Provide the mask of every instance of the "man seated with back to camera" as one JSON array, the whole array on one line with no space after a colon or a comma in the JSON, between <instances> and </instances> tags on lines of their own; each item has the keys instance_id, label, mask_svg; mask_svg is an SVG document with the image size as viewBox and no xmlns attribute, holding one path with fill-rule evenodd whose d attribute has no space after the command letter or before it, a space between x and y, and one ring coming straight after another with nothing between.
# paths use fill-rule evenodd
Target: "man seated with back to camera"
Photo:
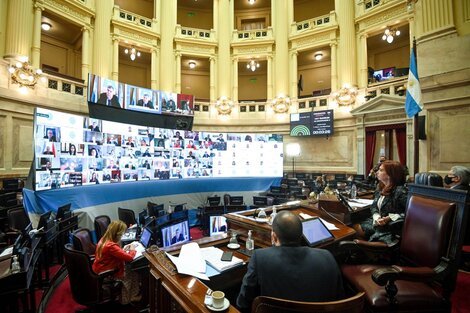
<instances>
[{"instance_id":1,"label":"man seated with back to camera","mask_svg":"<svg viewBox=\"0 0 470 313\"><path fill-rule=\"evenodd\" d=\"M258 296L267 296L297 301L315 302L320 301L332 301L344 298L344 292L341 273L334 257L328 250L301 246L302 224L299 217L290 211L281 211L275 218L272 225L271 239L273 247L255 250L249 262L236 303L241 312L250 312L252 301Z\"/></svg>"},{"instance_id":2,"label":"man seated with back to camera","mask_svg":"<svg viewBox=\"0 0 470 313\"><path fill-rule=\"evenodd\" d=\"M406 178L405 169L403 165L396 161L385 161L381 163L377 172L378 185L374 195L374 199L370 209L371 211L371 216L363 222L353 226L356 231L359 238L371 241L380 241L390 245L397 242L396 234L400 234L402 229L394 229L390 226L390 222L404 219L407 201L407 188L404 186Z\"/></svg>"}]
</instances>

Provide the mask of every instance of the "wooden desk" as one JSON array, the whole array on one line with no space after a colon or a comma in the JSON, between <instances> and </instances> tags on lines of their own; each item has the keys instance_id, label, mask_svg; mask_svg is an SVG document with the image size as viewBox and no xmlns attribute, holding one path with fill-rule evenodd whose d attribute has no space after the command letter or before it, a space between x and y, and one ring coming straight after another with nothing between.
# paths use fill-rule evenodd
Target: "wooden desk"
<instances>
[{"instance_id":1,"label":"wooden desk","mask_svg":"<svg viewBox=\"0 0 470 313\"><path fill-rule=\"evenodd\" d=\"M177 254L181 245L168 249L160 249L153 247L143 254L149 260L150 270L150 312L157 312L161 313L166 312L180 311L191 312L203 312L207 313L212 312L204 304L204 300L207 289L218 290L224 291L234 287L239 288L243 277L246 272L246 266L241 266L224 272L216 276L211 277L211 280L206 282L190 276L178 274L173 264L164 253L165 250L172 254ZM210 237L206 237L196 241L201 247L206 246L216 246L225 250L228 239L226 234ZM235 313L239 312L233 305L233 300L231 300L231 306L225 312ZM234 256L235 256L247 261L248 257L234 250Z\"/></svg>"},{"instance_id":2,"label":"wooden desk","mask_svg":"<svg viewBox=\"0 0 470 313\"><path fill-rule=\"evenodd\" d=\"M240 211L238 212L225 214L227 221L228 229L235 231L239 235L238 238L244 241L246 241L248 230L252 230L252 235L253 235L256 247L267 247L271 246L271 224L256 222L253 218L254 214L258 212L258 208L252 210ZM292 210L295 214L304 213L314 216L318 216L331 223L335 224L340 229L336 230L331 230L335 238L334 242L325 243L324 245L319 246L319 248L333 248L337 242L351 238L355 233L354 229L351 228L328 215L317 208L317 204L311 204L307 201L303 201L294 205L282 205L276 206L278 212L285 210ZM271 214L273 208L267 208L266 211L267 215Z\"/></svg>"}]
</instances>

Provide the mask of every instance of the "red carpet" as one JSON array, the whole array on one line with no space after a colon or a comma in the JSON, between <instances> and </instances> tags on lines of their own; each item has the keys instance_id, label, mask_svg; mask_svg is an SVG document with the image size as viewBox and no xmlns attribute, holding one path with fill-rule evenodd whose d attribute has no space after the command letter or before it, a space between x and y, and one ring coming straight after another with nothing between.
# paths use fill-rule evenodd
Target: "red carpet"
<instances>
[{"instance_id":1,"label":"red carpet","mask_svg":"<svg viewBox=\"0 0 470 313\"><path fill-rule=\"evenodd\" d=\"M457 277L456 289L453 294L451 298L452 306L452 313L470 313L470 299L469 295L470 287L470 272L464 272L460 271Z\"/></svg>"}]
</instances>

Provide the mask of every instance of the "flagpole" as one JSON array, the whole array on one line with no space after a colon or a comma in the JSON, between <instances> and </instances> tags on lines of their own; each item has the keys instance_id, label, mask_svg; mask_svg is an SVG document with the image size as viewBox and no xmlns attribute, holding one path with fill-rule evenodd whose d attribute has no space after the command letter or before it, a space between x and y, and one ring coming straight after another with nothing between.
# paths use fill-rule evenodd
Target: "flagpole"
<instances>
[{"instance_id":1,"label":"flagpole","mask_svg":"<svg viewBox=\"0 0 470 313\"><path fill-rule=\"evenodd\" d=\"M418 118L419 112L414 115L414 122L413 134L414 142L414 164L413 173L415 174L419 172L419 138L418 140L419 129ZM413 42L413 49L415 53L415 58L417 64L417 51L416 40L414 37Z\"/></svg>"}]
</instances>

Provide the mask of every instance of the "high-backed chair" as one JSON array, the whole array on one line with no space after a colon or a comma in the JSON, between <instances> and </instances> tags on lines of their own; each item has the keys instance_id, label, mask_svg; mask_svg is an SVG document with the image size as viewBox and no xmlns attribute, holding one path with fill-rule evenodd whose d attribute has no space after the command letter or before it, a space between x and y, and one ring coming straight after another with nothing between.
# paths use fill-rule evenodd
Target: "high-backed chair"
<instances>
[{"instance_id":1,"label":"high-backed chair","mask_svg":"<svg viewBox=\"0 0 470 313\"><path fill-rule=\"evenodd\" d=\"M133 210L129 209L121 208L119 206L118 211L118 216L119 220L123 221L127 226L128 227L137 223L135 216L135 212Z\"/></svg>"},{"instance_id":2,"label":"high-backed chair","mask_svg":"<svg viewBox=\"0 0 470 313\"><path fill-rule=\"evenodd\" d=\"M92 308L105 303L116 300L120 294L122 282L106 279L111 276L116 270L111 270L98 274L94 273L88 258L88 255L84 252L73 249L72 244L66 244L64 250L65 263L68 273L73 299L79 304Z\"/></svg>"},{"instance_id":3,"label":"high-backed chair","mask_svg":"<svg viewBox=\"0 0 470 313\"><path fill-rule=\"evenodd\" d=\"M455 287L461 251L463 236L466 227L468 210L467 204L468 200L466 192L414 184L409 184L409 197L400 246L400 258L397 264L387 266L366 264L355 265L347 264L342 266L342 272L346 281L356 290L366 292L366 305L371 312L451 312L450 296Z\"/></svg>"},{"instance_id":4,"label":"high-backed chair","mask_svg":"<svg viewBox=\"0 0 470 313\"><path fill-rule=\"evenodd\" d=\"M96 250L96 246L93 242L91 232L89 229L85 228L80 228L72 232L72 238L73 248L76 250L82 251L89 255L91 257L95 256L94 255Z\"/></svg>"},{"instance_id":5,"label":"high-backed chair","mask_svg":"<svg viewBox=\"0 0 470 313\"><path fill-rule=\"evenodd\" d=\"M94 223L96 239L97 243L99 241L106 231L111 221L110 217L106 215L102 215L95 217L94 222Z\"/></svg>"},{"instance_id":6,"label":"high-backed chair","mask_svg":"<svg viewBox=\"0 0 470 313\"><path fill-rule=\"evenodd\" d=\"M28 215L23 207L18 207L16 208L12 208L7 211L8 227L6 233L6 244L13 244L15 238L22 233L31 222Z\"/></svg>"},{"instance_id":7,"label":"high-backed chair","mask_svg":"<svg viewBox=\"0 0 470 313\"><path fill-rule=\"evenodd\" d=\"M436 173L426 172L419 172L421 173L416 173L415 176L414 182L415 184L426 185L430 186L443 187L443 179L440 175Z\"/></svg>"},{"instance_id":8,"label":"high-backed chair","mask_svg":"<svg viewBox=\"0 0 470 313\"><path fill-rule=\"evenodd\" d=\"M271 297L259 296L255 298L252 304L252 313L299 313L303 312L314 313L324 313L328 312L343 313L362 313L364 305L364 293L361 292L349 298L330 302L307 302L293 301Z\"/></svg>"}]
</instances>

